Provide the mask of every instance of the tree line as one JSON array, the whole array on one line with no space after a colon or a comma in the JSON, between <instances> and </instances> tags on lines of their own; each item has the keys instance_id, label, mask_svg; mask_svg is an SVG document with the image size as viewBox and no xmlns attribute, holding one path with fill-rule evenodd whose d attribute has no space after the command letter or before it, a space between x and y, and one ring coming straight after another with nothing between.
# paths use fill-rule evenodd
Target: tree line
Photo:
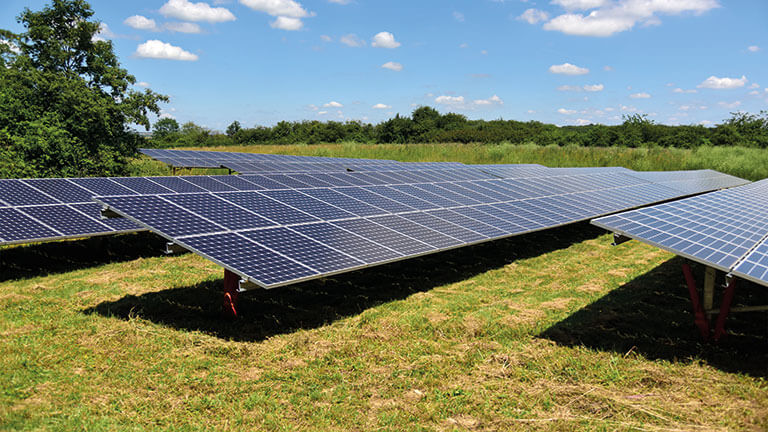
<instances>
[{"instance_id":1,"label":"tree line","mask_svg":"<svg viewBox=\"0 0 768 432\"><path fill-rule=\"evenodd\" d=\"M625 115L621 124L612 126L597 124L561 127L536 121L494 120L469 120L463 114L450 113L442 114L432 107L425 106L415 109L410 116L396 116L375 125L358 121L337 122L303 121L290 122L282 121L271 127L265 126L243 127L237 120L231 123L224 134L215 132L190 122L179 125L176 120L169 118L161 119L154 125L151 143L155 147L244 145L259 144L310 144L348 142L371 143L499 143L551 145L573 145L603 147L619 146L628 147L658 146L667 147L694 148L701 146L741 146L757 148L768 148L768 110L756 114L737 112L717 126L688 125L672 126L657 123L642 114Z\"/></svg>"}]
</instances>

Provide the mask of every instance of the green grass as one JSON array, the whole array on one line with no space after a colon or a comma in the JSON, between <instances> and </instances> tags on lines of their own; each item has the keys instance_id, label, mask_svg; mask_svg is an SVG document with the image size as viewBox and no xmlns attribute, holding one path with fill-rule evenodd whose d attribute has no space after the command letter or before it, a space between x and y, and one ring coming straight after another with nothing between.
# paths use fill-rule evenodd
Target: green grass
<instances>
[{"instance_id":1,"label":"green grass","mask_svg":"<svg viewBox=\"0 0 768 432\"><path fill-rule=\"evenodd\" d=\"M616 147L608 148L569 146L564 147L528 145L438 144L368 144L347 143L343 144L308 145L272 145L217 147L209 150L325 156L391 159L403 161L453 161L475 164L500 163L536 163L552 167L581 166L621 166L637 170L677 170L712 169L754 181L768 177L768 151L759 149L739 147L700 147L694 150L673 148L630 148ZM141 159L134 164L145 169L133 171L140 173L151 174L169 173L168 167L159 163ZM201 148L189 148L197 151Z\"/></svg>"},{"instance_id":2,"label":"green grass","mask_svg":"<svg viewBox=\"0 0 768 432\"><path fill-rule=\"evenodd\" d=\"M634 241L611 248L609 234L583 223L272 290L249 292L241 298L240 318L232 323L219 318L223 270L196 255L161 256L162 240L148 233L0 248L0 429L5 430L533 430L764 430L768 429L768 322L764 313L734 315L729 321L729 338L716 346L698 340L678 257ZM419 160L431 150L425 146L341 146L252 148L248 150ZM448 145L436 159L486 163L479 154L493 149ZM743 284L736 298L738 304L768 304L768 289ZM150 162L136 161L146 172L159 168ZM505 155L498 162L545 162L541 160L507 160Z\"/></svg>"}]
</instances>

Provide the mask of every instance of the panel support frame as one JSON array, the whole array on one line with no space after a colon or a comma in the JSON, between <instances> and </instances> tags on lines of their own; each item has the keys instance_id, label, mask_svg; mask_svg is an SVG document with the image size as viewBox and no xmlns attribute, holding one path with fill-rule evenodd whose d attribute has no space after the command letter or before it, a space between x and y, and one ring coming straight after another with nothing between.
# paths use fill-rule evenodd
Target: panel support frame
<instances>
[{"instance_id":1,"label":"panel support frame","mask_svg":"<svg viewBox=\"0 0 768 432\"><path fill-rule=\"evenodd\" d=\"M716 269L707 266L705 273L705 281L703 289L703 303L699 296L698 288L690 266L687 262L682 265L684 275L689 292L694 313L694 322L699 331L701 338L706 341L711 339L716 342L726 335L725 327L725 323L730 312L737 284L738 279L734 277L726 277L726 284L725 289L719 310L712 309L714 297L714 287L715 283ZM708 315L713 315L717 314L714 329L712 329Z\"/></svg>"}]
</instances>

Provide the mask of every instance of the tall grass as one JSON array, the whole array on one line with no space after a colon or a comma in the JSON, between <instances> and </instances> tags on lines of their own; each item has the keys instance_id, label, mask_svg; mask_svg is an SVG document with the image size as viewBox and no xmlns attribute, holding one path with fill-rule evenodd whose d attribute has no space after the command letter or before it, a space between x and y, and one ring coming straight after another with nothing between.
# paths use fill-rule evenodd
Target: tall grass
<instances>
[{"instance_id":1,"label":"tall grass","mask_svg":"<svg viewBox=\"0 0 768 432\"><path fill-rule=\"evenodd\" d=\"M453 161L475 164L510 163L535 163L553 167L620 166L636 170L678 170L711 169L755 181L768 177L768 150L740 147L701 147L694 149L666 148L635 148L613 147L609 148L574 146L540 146L532 144L517 145L509 144L371 144L344 143L340 144L305 145L267 145L216 147L215 151L227 151L321 156L390 159L402 161Z\"/></svg>"}]
</instances>

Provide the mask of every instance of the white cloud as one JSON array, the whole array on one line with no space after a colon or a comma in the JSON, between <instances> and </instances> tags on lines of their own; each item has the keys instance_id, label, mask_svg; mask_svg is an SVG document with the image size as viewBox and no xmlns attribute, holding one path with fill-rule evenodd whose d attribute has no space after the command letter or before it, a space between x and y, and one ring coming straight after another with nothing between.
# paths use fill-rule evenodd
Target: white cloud
<instances>
[{"instance_id":1,"label":"white cloud","mask_svg":"<svg viewBox=\"0 0 768 432\"><path fill-rule=\"evenodd\" d=\"M136 86L146 88L150 87L150 84L146 82L142 81L135 83Z\"/></svg>"},{"instance_id":2,"label":"white cloud","mask_svg":"<svg viewBox=\"0 0 768 432\"><path fill-rule=\"evenodd\" d=\"M340 103L335 101L332 101L322 105L324 106L322 107L329 108L342 108L343 106L344 105Z\"/></svg>"},{"instance_id":3,"label":"white cloud","mask_svg":"<svg viewBox=\"0 0 768 432\"><path fill-rule=\"evenodd\" d=\"M160 119L167 119L165 118L175 119L175 117L171 114L166 112L162 112L158 117Z\"/></svg>"},{"instance_id":4,"label":"white cloud","mask_svg":"<svg viewBox=\"0 0 768 432\"><path fill-rule=\"evenodd\" d=\"M575 110L569 110L564 108L560 108L556 111L559 113L563 115L571 115L577 113L577 111Z\"/></svg>"},{"instance_id":5,"label":"white cloud","mask_svg":"<svg viewBox=\"0 0 768 432\"><path fill-rule=\"evenodd\" d=\"M435 103L440 104L452 106L460 106L464 104L465 100L464 96L447 96L439 96L435 98Z\"/></svg>"},{"instance_id":6,"label":"white cloud","mask_svg":"<svg viewBox=\"0 0 768 432\"><path fill-rule=\"evenodd\" d=\"M552 0L550 4L555 4L560 6L568 10L586 10L601 7L609 2L606 0Z\"/></svg>"},{"instance_id":7,"label":"white cloud","mask_svg":"<svg viewBox=\"0 0 768 432\"><path fill-rule=\"evenodd\" d=\"M749 52L758 52L760 49L760 47L756 45L752 45L747 48Z\"/></svg>"},{"instance_id":8,"label":"white cloud","mask_svg":"<svg viewBox=\"0 0 768 432\"><path fill-rule=\"evenodd\" d=\"M502 99L496 95L494 95L491 97L486 99L482 99L474 100L473 103L475 105L480 106L503 105L504 103Z\"/></svg>"},{"instance_id":9,"label":"white cloud","mask_svg":"<svg viewBox=\"0 0 768 432\"><path fill-rule=\"evenodd\" d=\"M269 25L273 28L289 31L295 31L299 30L303 27L303 23L300 18L296 18L283 16L279 16Z\"/></svg>"},{"instance_id":10,"label":"white cloud","mask_svg":"<svg viewBox=\"0 0 768 432\"><path fill-rule=\"evenodd\" d=\"M179 19L185 21L204 21L213 23L220 22L234 21L236 18L228 9L220 7L212 7L206 3L193 3L187 0L169 0L160 8L159 12L165 16Z\"/></svg>"},{"instance_id":11,"label":"white cloud","mask_svg":"<svg viewBox=\"0 0 768 432\"><path fill-rule=\"evenodd\" d=\"M729 102L718 102L718 105L724 108L731 109L739 107L741 104L740 100L728 103Z\"/></svg>"},{"instance_id":12,"label":"white cloud","mask_svg":"<svg viewBox=\"0 0 768 432\"><path fill-rule=\"evenodd\" d=\"M372 109L390 109L391 107L392 106L381 103L379 103L372 106Z\"/></svg>"},{"instance_id":13,"label":"white cloud","mask_svg":"<svg viewBox=\"0 0 768 432\"><path fill-rule=\"evenodd\" d=\"M581 126L592 124L592 121L585 119L584 119L579 118L575 120L575 124Z\"/></svg>"},{"instance_id":14,"label":"white cloud","mask_svg":"<svg viewBox=\"0 0 768 432\"><path fill-rule=\"evenodd\" d=\"M749 95L759 95L760 93L759 91L755 90L748 92Z\"/></svg>"},{"instance_id":15,"label":"white cloud","mask_svg":"<svg viewBox=\"0 0 768 432\"><path fill-rule=\"evenodd\" d=\"M132 28L139 30L158 31L159 29L155 21L141 15L136 15L128 17L122 22Z\"/></svg>"},{"instance_id":16,"label":"white cloud","mask_svg":"<svg viewBox=\"0 0 768 432\"><path fill-rule=\"evenodd\" d=\"M603 70L609 72L611 72L615 69L611 66L607 65L603 67Z\"/></svg>"},{"instance_id":17,"label":"white cloud","mask_svg":"<svg viewBox=\"0 0 768 432\"><path fill-rule=\"evenodd\" d=\"M580 67L569 63L565 63L560 65L554 65L550 66L549 71L556 74L575 75L583 75L589 73L589 69Z\"/></svg>"},{"instance_id":18,"label":"white cloud","mask_svg":"<svg viewBox=\"0 0 768 432\"><path fill-rule=\"evenodd\" d=\"M7 46L10 51L15 54L19 54L22 52L21 51L18 46L14 43L10 41L0 39L0 45L4 45Z\"/></svg>"},{"instance_id":19,"label":"white cloud","mask_svg":"<svg viewBox=\"0 0 768 432\"><path fill-rule=\"evenodd\" d=\"M651 95L649 93L645 92L641 92L639 93L635 93L630 95L630 98L637 99L646 99L651 98Z\"/></svg>"},{"instance_id":20,"label":"white cloud","mask_svg":"<svg viewBox=\"0 0 768 432\"><path fill-rule=\"evenodd\" d=\"M528 22L530 24L535 24L539 22L545 21L549 18L549 14L544 11L532 8L526 10L519 16L515 19Z\"/></svg>"},{"instance_id":21,"label":"white cloud","mask_svg":"<svg viewBox=\"0 0 768 432\"><path fill-rule=\"evenodd\" d=\"M459 48L467 48L469 45L467 43L463 43L459 45Z\"/></svg>"},{"instance_id":22,"label":"white cloud","mask_svg":"<svg viewBox=\"0 0 768 432\"><path fill-rule=\"evenodd\" d=\"M644 26L659 25L661 21L658 15L677 15L688 12L696 14L700 14L720 6L717 0L625 0L609 1L587 0L556 0L552 2L563 6L568 12L552 19L543 26L544 30L558 31L571 35L605 37L621 32L629 30L639 23ZM572 10L586 10L593 9L587 14L573 13Z\"/></svg>"},{"instance_id":23,"label":"white cloud","mask_svg":"<svg viewBox=\"0 0 768 432\"><path fill-rule=\"evenodd\" d=\"M329 0L330 3L338 4L342 5L346 5L350 3L351 3L352 0Z\"/></svg>"},{"instance_id":24,"label":"white cloud","mask_svg":"<svg viewBox=\"0 0 768 432\"><path fill-rule=\"evenodd\" d=\"M164 59L184 61L194 61L198 60L198 56L182 49L182 48L157 40L149 40L138 46L135 54L139 57L145 58Z\"/></svg>"},{"instance_id":25,"label":"white cloud","mask_svg":"<svg viewBox=\"0 0 768 432\"><path fill-rule=\"evenodd\" d=\"M340 42L348 46L353 47L362 47L366 45L366 42L360 38L355 34L348 34L340 37Z\"/></svg>"},{"instance_id":26,"label":"white cloud","mask_svg":"<svg viewBox=\"0 0 768 432\"><path fill-rule=\"evenodd\" d=\"M454 11L452 15L453 15L454 19L459 22L463 22L465 21L465 17L464 14L457 11Z\"/></svg>"},{"instance_id":27,"label":"white cloud","mask_svg":"<svg viewBox=\"0 0 768 432\"><path fill-rule=\"evenodd\" d=\"M592 92L599 92L605 89L603 84L596 84L594 85L584 85L583 88L585 91Z\"/></svg>"},{"instance_id":28,"label":"white cloud","mask_svg":"<svg viewBox=\"0 0 768 432\"><path fill-rule=\"evenodd\" d=\"M401 43L396 41L394 35L388 32L380 32L374 36L371 45L374 47L392 49L399 47Z\"/></svg>"},{"instance_id":29,"label":"white cloud","mask_svg":"<svg viewBox=\"0 0 768 432\"><path fill-rule=\"evenodd\" d=\"M240 3L256 11L263 12L273 16L280 16L292 18L302 18L312 16L309 12L303 8L301 4L293 0L239 0Z\"/></svg>"},{"instance_id":30,"label":"white cloud","mask_svg":"<svg viewBox=\"0 0 768 432\"><path fill-rule=\"evenodd\" d=\"M559 91L581 91L581 87L577 86L566 85L562 85L556 88Z\"/></svg>"},{"instance_id":31,"label":"white cloud","mask_svg":"<svg viewBox=\"0 0 768 432\"><path fill-rule=\"evenodd\" d=\"M331 42L332 40L332 38L330 36L326 35L321 35L320 38L323 42Z\"/></svg>"},{"instance_id":32,"label":"white cloud","mask_svg":"<svg viewBox=\"0 0 768 432\"><path fill-rule=\"evenodd\" d=\"M403 70L403 65L399 63L390 61L382 65L381 67L387 69L398 72Z\"/></svg>"},{"instance_id":33,"label":"white cloud","mask_svg":"<svg viewBox=\"0 0 768 432\"><path fill-rule=\"evenodd\" d=\"M620 108L621 111L630 112L638 112L638 110L636 107L632 106L628 106L622 105Z\"/></svg>"},{"instance_id":34,"label":"white cloud","mask_svg":"<svg viewBox=\"0 0 768 432\"><path fill-rule=\"evenodd\" d=\"M756 89L760 87L761 86L757 83L752 83L754 84L751 84L749 88L752 89Z\"/></svg>"},{"instance_id":35,"label":"white cloud","mask_svg":"<svg viewBox=\"0 0 768 432\"><path fill-rule=\"evenodd\" d=\"M109 38L112 38L116 36L111 30L107 24L102 22L99 26L99 31L92 37L92 41L105 41Z\"/></svg>"},{"instance_id":36,"label":"white cloud","mask_svg":"<svg viewBox=\"0 0 768 432\"><path fill-rule=\"evenodd\" d=\"M673 91L674 93L687 94L697 93L698 91L694 89L689 89L675 88Z\"/></svg>"},{"instance_id":37,"label":"white cloud","mask_svg":"<svg viewBox=\"0 0 768 432\"><path fill-rule=\"evenodd\" d=\"M329 114L328 113L328 111L318 111L317 114L322 116L323 115Z\"/></svg>"},{"instance_id":38,"label":"white cloud","mask_svg":"<svg viewBox=\"0 0 768 432\"><path fill-rule=\"evenodd\" d=\"M740 78L730 78L726 77L720 78L715 76L711 76L697 86L698 88L721 89L733 89L742 87L747 84L747 79L744 75Z\"/></svg>"},{"instance_id":39,"label":"white cloud","mask_svg":"<svg viewBox=\"0 0 768 432\"><path fill-rule=\"evenodd\" d=\"M197 34L202 33L202 29L199 25L195 23L185 22L169 22L164 25L165 28L172 32L175 32L191 34Z\"/></svg>"}]
</instances>

